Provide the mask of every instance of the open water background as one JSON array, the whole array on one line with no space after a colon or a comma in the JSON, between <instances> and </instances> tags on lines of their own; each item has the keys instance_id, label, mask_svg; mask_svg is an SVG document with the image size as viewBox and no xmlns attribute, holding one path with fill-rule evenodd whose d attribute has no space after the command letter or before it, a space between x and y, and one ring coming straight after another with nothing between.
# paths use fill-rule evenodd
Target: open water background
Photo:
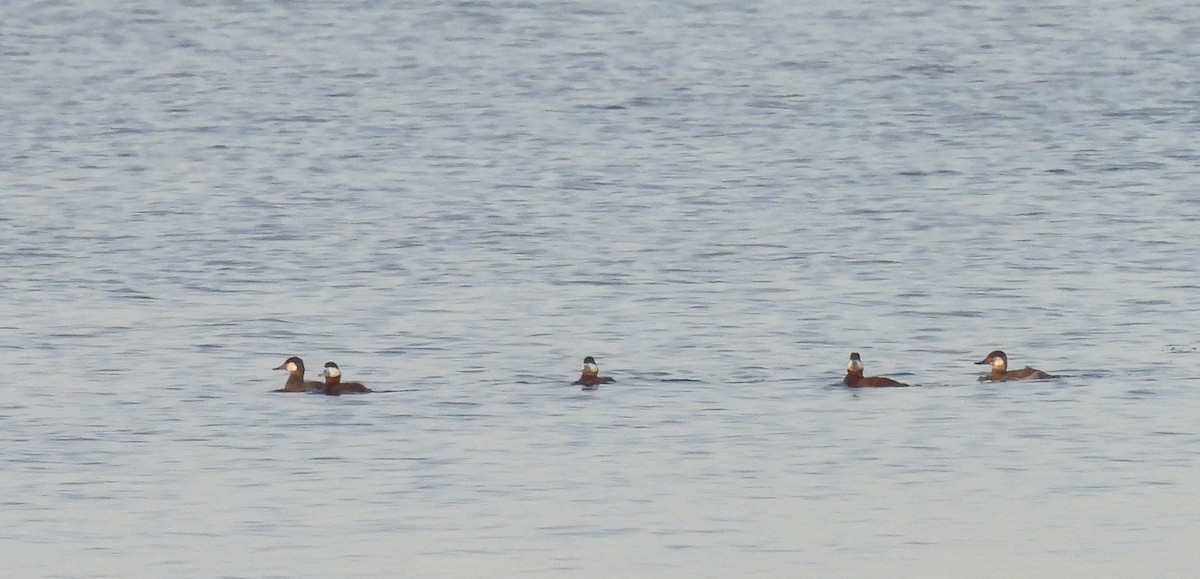
<instances>
[{"instance_id":1,"label":"open water background","mask_svg":"<svg viewBox=\"0 0 1200 579\"><path fill-rule=\"evenodd\" d=\"M0 561L6 577L936 577L1182 577L1196 573L1200 537L1200 276L1200 42L1200 6L1186 2L892 2L694 1L122 2L9 1L0 6L0 352L5 374L0 404ZM285 377L272 369L294 353L314 368L335 359L349 379L394 392L355 397L269 394ZM993 348L1065 378L1027 383L979 384L975 362ZM868 369L919 387L852 392L839 384L848 352L861 351ZM619 381L592 393L570 385L587 354Z\"/></svg>"}]
</instances>

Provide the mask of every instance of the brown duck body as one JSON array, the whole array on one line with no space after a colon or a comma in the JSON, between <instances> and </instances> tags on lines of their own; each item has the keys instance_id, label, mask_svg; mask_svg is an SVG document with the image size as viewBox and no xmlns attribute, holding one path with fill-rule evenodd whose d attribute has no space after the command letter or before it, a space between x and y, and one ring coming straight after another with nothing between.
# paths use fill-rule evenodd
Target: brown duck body
<instances>
[{"instance_id":1,"label":"brown duck body","mask_svg":"<svg viewBox=\"0 0 1200 579\"><path fill-rule=\"evenodd\" d=\"M612 383L616 381L612 377L586 374L582 374L580 378L572 384L583 385L585 389L595 389L599 384Z\"/></svg>"},{"instance_id":2,"label":"brown duck body","mask_svg":"<svg viewBox=\"0 0 1200 579\"><path fill-rule=\"evenodd\" d=\"M1028 380L1057 378L1056 376L1034 368L1027 366L1024 369L1000 371L993 370L985 376L981 377L981 380L990 381Z\"/></svg>"},{"instance_id":3,"label":"brown duck body","mask_svg":"<svg viewBox=\"0 0 1200 579\"><path fill-rule=\"evenodd\" d=\"M340 378L327 378L323 388L324 394L329 395L355 394L358 393L369 393L373 391L368 388L359 382L340 382Z\"/></svg>"},{"instance_id":4,"label":"brown duck body","mask_svg":"<svg viewBox=\"0 0 1200 579\"><path fill-rule=\"evenodd\" d=\"M879 376L866 377L861 370L857 371L848 371L843 381L847 386L856 387L907 387L908 385L887 377Z\"/></svg>"}]
</instances>

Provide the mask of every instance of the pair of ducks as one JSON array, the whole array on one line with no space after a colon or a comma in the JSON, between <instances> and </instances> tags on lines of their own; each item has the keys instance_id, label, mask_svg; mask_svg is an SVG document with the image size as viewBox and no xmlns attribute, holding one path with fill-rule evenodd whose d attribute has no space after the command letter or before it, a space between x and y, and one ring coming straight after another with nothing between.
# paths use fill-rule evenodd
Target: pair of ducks
<instances>
[{"instance_id":1,"label":"pair of ducks","mask_svg":"<svg viewBox=\"0 0 1200 579\"><path fill-rule=\"evenodd\" d=\"M337 364L331 361L326 363L321 376L325 377L325 382L311 381L304 381L305 366L301 358L292 356L274 370L288 370L289 376L284 387L276 392L314 392L334 396L346 394L368 393L373 391L358 382L341 382L341 372Z\"/></svg>"},{"instance_id":2,"label":"pair of ducks","mask_svg":"<svg viewBox=\"0 0 1200 579\"><path fill-rule=\"evenodd\" d=\"M1002 381L1057 378L1055 376L1029 366L1021 369L1008 371L1008 357L1003 351L997 350L990 353L981 361L975 364L988 364L991 368L989 374L980 377L980 381ZM864 369L859 353L855 352L850 354L850 360L843 383L852 387L904 387L908 385L883 376L867 377L863 375Z\"/></svg>"}]
</instances>

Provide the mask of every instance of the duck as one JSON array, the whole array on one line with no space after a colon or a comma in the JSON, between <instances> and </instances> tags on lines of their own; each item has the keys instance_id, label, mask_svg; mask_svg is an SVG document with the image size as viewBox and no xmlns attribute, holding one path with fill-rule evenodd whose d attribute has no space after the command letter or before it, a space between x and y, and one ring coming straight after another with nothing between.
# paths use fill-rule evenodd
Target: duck
<instances>
[{"instance_id":1,"label":"duck","mask_svg":"<svg viewBox=\"0 0 1200 579\"><path fill-rule=\"evenodd\" d=\"M983 360L975 363L979 365L989 364L992 370L986 375L980 376L979 381L998 381L1021 380L1049 379L1058 377L1029 366L1016 370L1007 370L1008 364L1007 354L1000 350L990 352Z\"/></svg>"},{"instance_id":2,"label":"duck","mask_svg":"<svg viewBox=\"0 0 1200 579\"><path fill-rule=\"evenodd\" d=\"M321 375L326 378L322 390L325 395L337 396L343 394L369 393L373 391L368 388L359 382L341 382L341 374L340 369L336 363L331 361L324 364L324 369Z\"/></svg>"},{"instance_id":3,"label":"duck","mask_svg":"<svg viewBox=\"0 0 1200 579\"><path fill-rule=\"evenodd\" d=\"M292 356L273 370L285 370L289 372L289 376L283 388L274 392L306 392L321 391L324 387L323 383L316 381L308 381L304 380L305 367L301 358Z\"/></svg>"},{"instance_id":4,"label":"duck","mask_svg":"<svg viewBox=\"0 0 1200 579\"><path fill-rule=\"evenodd\" d=\"M864 367L862 363L860 354L853 351L850 355L850 360L847 367L847 372L843 380L844 384L851 387L906 387L910 386L887 377L880 376L866 377L863 375Z\"/></svg>"},{"instance_id":5,"label":"duck","mask_svg":"<svg viewBox=\"0 0 1200 579\"><path fill-rule=\"evenodd\" d=\"M598 366L593 356L586 356L583 361L583 365L580 378L572 384L582 385L584 390L596 390L600 384L616 382L614 378L606 376L600 376Z\"/></svg>"}]
</instances>

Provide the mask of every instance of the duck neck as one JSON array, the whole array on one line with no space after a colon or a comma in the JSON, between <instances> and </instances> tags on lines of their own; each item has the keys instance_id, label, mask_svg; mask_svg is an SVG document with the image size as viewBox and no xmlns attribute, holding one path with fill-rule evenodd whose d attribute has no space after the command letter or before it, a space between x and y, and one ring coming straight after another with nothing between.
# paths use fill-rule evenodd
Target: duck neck
<instances>
[{"instance_id":1,"label":"duck neck","mask_svg":"<svg viewBox=\"0 0 1200 579\"><path fill-rule=\"evenodd\" d=\"M302 391L306 389L305 386L303 373L290 373L284 389L286 391Z\"/></svg>"},{"instance_id":2,"label":"duck neck","mask_svg":"<svg viewBox=\"0 0 1200 579\"><path fill-rule=\"evenodd\" d=\"M340 395L340 376L326 376L324 392L329 395Z\"/></svg>"},{"instance_id":3,"label":"duck neck","mask_svg":"<svg viewBox=\"0 0 1200 579\"><path fill-rule=\"evenodd\" d=\"M849 385L855 385L859 383L863 380L863 369L847 369L847 372L842 383Z\"/></svg>"}]
</instances>

